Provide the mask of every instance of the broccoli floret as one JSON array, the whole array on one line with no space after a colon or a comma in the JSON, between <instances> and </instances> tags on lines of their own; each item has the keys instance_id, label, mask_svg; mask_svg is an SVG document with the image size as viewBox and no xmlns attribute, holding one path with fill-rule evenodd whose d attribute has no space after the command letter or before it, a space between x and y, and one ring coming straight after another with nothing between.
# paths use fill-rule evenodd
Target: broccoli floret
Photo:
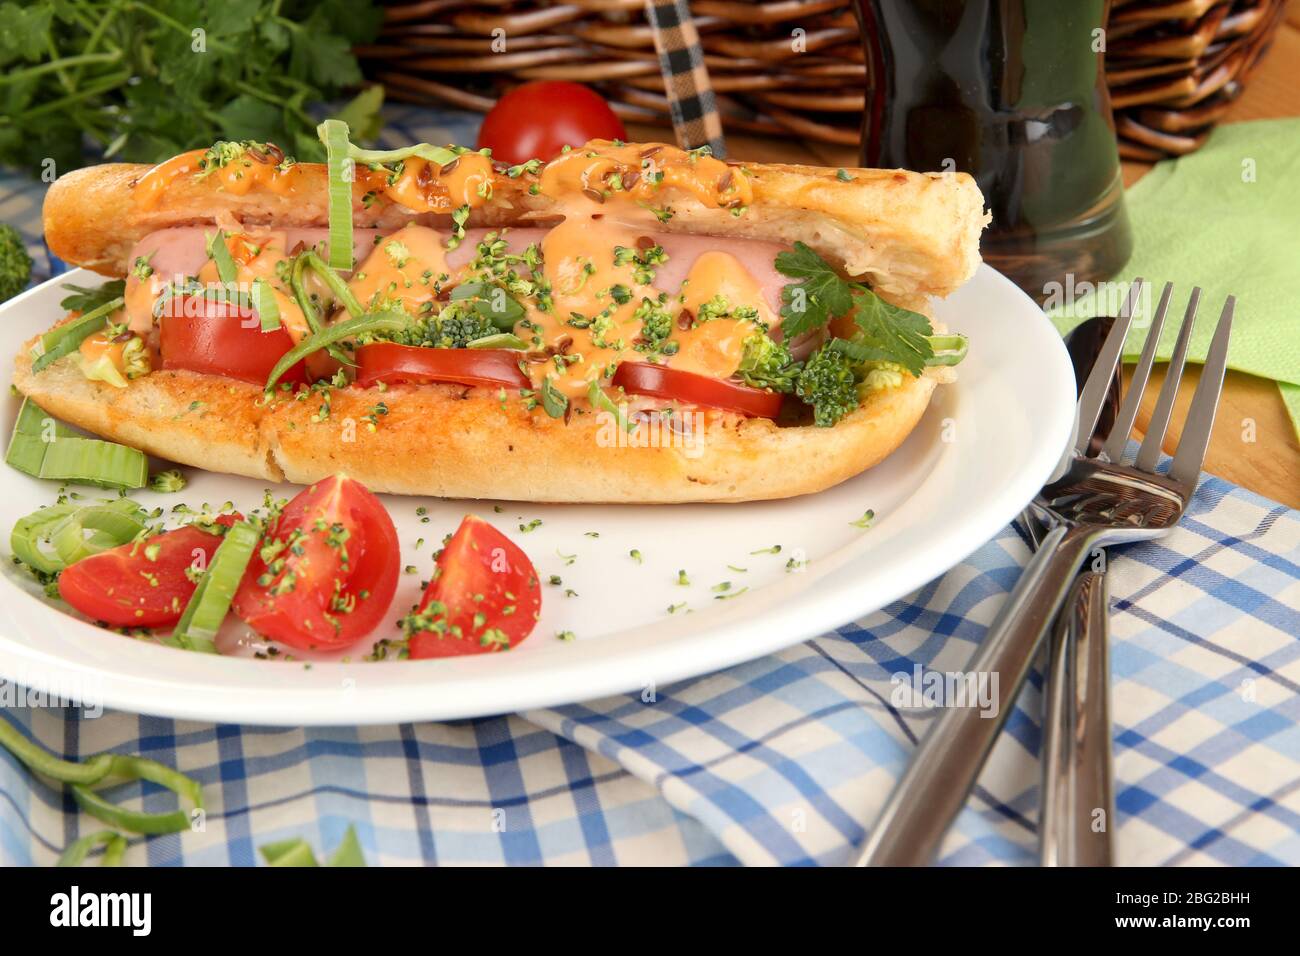
<instances>
[{"instance_id":1,"label":"broccoli floret","mask_svg":"<svg viewBox=\"0 0 1300 956\"><path fill-rule=\"evenodd\" d=\"M33 263L26 250L21 236L15 228L6 224L0 224L0 303L15 296L25 288L30 280Z\"/></svg>"},{"instance_id":2,"label":"broccoli floret","mask_svg":"<svg viewBox=\"0 0 1300 956\"><path fill-rule=\"evenodd\" d=\"M474 340L497 334L499 330L492 321L475 311L445 309L431 324L431 341L421 343L440 348L462 348Z\"/></svg>"},{"instance_id":3,"label":"broccoli floret","mask_svg":"<svg viewBox=\"0 0 1300 956\"><path fill-rule=\"evenodd\" d=\"M664 306L668 296L662 292L657 301L647 297L643 298L633 317L641 322L641 330L634 347L638 351L649 353L659 352L663 350L672 330L673 318Z\"/></svg>"},{"instance_id":4,"label":"broccoli floret","mask_svg":"<svg viewBox=\"0 0 1300 956\"><path fill-rule=\"evenodd\" d=\"M460 348L477 339L496 334L500 331L490 319L480 314L472 308L453 303L445 308L437 315L424 316L412 320L410 325L398 330L359 337L358 341L364 344L370 341L387 341L404 345L438 348Z\"/></svg>"},{"instance_id":5,"label":"broccoli floret","mask_svg":"<svg viewBox=\"0 0 1300 956\"><path fill-rule=\"evenodd\" d=\"M825 344L810 357L799 374L795 384L796 394L806 403L814 406L814 421L817 426L831 427L859 405L856 375L852 359Z\"/></svg>"},{"instance_id":6,"label":"broccoli floret","mask_svg":"<svg viewBox=\"0 0 1300 956\"><path fill-rule=\"evenodd\" d=\"M788 347L774 341L763 331L755 331L746 338L743 345L743 356L737 373L741 380L752 387L767 388L783 393L791 393L801 367L794 363Z\"/></svg>"}]
</instances>

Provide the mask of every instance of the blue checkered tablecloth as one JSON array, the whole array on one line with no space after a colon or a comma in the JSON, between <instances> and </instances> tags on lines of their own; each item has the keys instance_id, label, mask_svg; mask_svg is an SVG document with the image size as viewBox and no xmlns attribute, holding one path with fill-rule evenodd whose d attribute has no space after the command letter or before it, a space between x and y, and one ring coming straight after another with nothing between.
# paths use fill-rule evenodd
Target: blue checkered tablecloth
<instances>
[{"instance_id":1,"label":"blue checkered tablecloth","mask_svg":"<svg viewBox=\"0 0 1300 956\"><path fill-rule=\"evenodd\" d=\"M962 670L1028 558L1025 542L1010 527L961 564L908 598L813 641L714 675L660 689L653 701L629 695L517 715L450 723L308 730L210 725L114 712L92 719L73 711L10 707L0 715L49 749L72 759L107 750L145 755L177 767L203 782L207 811L200 830L130 841L127 864L254 865L258 846L296 835L327 852L353 824L371 864L836 864L862 840L934 712L897 706L893 674ZM1118 853L1125 864L1300 864L1300 513L1208 477L1172 537L1112 552L1110 575ZM1035 858L1041 680L1033 675L964 812L943 846L941 860L949 864L1031 863ZM102 827L77 811L68 793L34 778L0 750L0 865L47 864L74 838ZM49 268L39 241L39 187L20 177L0 177L0 218L27 230L39 270ZM389 141L469 139L471 121L442 115L431 129L426 114L395 109ZM168 810L173 798L153 785L134 783L109 794L130 807Z\"/></svg>"}]
</instances>

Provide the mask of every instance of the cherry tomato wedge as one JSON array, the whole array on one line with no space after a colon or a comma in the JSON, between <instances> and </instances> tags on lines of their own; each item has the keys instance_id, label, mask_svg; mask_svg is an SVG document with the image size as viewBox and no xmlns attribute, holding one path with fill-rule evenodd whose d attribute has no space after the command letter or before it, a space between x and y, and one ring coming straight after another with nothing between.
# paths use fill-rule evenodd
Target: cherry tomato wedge
<instances>
[{"instance_id":1,"label":"cherry tomato wedge","mask_svg":"<svg viewBox=\"0 0 1300 956\"><path fill-rule=\"evenodd\" d=\"M206 567L222 540L218 535L190 525L92 555L66 568L59 576L59 594L71 606L92 619L118 627L162 627L177 624L197 585L185 574L191 566L201 570ZM218 517L217 522L227 526L240 519L238 515Z\"/></svg>"},{"instance_id":2,"label":"cherry tomato wedge","mask_svg":"<svg viewBox=\"0 0 1300 956\"><path fill-rule=\"evenodd\" d=\"M160 348L163 369L181 369L224 376L263 386L274 365L295 343L283 326L268 332L262 332L256 313L236 304L190 297L176 302L174 309L160 319ZM281 382L302 383L306 381L305 369L300 361L281 378Z\"/></svg>"},{"instance_id":3,"label":"cherry tomato wedge","mask_svg":"<svg viewBox=\"0 0 1300 956\"><path fill-rule=\"evenodd\" d=\"M496 528L475 516L467 515L436 561L435 575L421 601L416 614L406 619L417 628L408 640L409 657L417 659L487 653L511 649L529 636L536 624L541 608L541 588L535 568L524 552Z\"/></svg>"},{"instance_id":4,"label":"cherry tomato wedge","mask_svg":"<svg viewBox=\"0 0 1300 956\"><path fill-rule=\"evenodd\" d=\"M593 139L627 140L624 126L603 98L588 87L568 81L541 81L523 84L502 96L484 119L478 138L478 148L491 148L494 160L517 164L536 158L546 161L558 156L564 146L578 147Z\"/></svg>"},{"instance_id":5,"label":"cherry tomato wedge","mask_svg":"<svg viewBox=\"0 0 1300 956\"><path fill-rule=\"evenodd\" d=\"M621 386L628 392L712 407L756 417L774 418L779 413L782 402L782 394L741 384L729 380L714 378L647 363L622 363L611 381L616 386Z\"/></svg>"},{"instance_id":6,"label":"cherry tomato wedge","mask_svg":"<svg viewBox=\"0 0 1300 956\"><path fill-rule=\"evenodd\" d=\"M420 383L445 382L469 385L501 385L514 388L531 388L530 380L519 368L520 352L506 349L453 349L429 348L388 343L375 343L359 347L354 355L358 366L355 382L358 386L367 387L382 382L389 384L404 382Z\"/></svg>"},{"instance_id":7,"label":"cherry tomato wedge","mask_svg":"<svg viewBox=\"0 0 1300 956\"><path fill-rule=\"evenodd\" d=\"M389 610L399 576L399 544L393 522L381 502L361 484L344 476L334 476L312 485L292 499L270 525L259 549L253 557L233 601L234 612L258 633L295 648L328 650L345 648L373 631Z\"/></svg>"}]
</instances>

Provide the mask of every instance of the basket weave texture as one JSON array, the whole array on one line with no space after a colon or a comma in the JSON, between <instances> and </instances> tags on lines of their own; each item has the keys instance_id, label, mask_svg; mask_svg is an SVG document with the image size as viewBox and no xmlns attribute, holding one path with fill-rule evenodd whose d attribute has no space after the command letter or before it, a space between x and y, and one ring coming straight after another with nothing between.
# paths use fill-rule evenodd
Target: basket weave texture
<instances>
[{"instance_id":1,"label":"basket weave texture","mask_svg":"<svg viewBox=\"0 0 1300 956\"><path fill-rule=\"evenodd\" d=\"M643 0L569 0L563 3L498 0L427 0L389 5L384 29L375 44L359 48L368 76L385 84L392 98L488 111L502 91L527 80L559 79L583 82L600 90L624 121L672 125ZM1285 0L1114 0L1107 29L1106 68L1122 156L1150 160L1195 151L1240 92L1284 16ZM723 122L727 130L802 137L825 142L856 145L869 74L852 5L834 0L694 0L691 4Z\"/></svg>"}]
</instances>

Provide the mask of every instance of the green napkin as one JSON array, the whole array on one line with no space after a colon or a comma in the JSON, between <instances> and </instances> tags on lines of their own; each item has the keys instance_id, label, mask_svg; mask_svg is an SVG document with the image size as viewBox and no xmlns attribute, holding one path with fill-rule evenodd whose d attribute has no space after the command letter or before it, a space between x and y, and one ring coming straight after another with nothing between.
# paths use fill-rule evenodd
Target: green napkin
<instances>
[{"instance_id":1,"label":"green napkin","mask_svg":"<svg viewBox=\"0 0 1300 956\"><path fill-rule=\"evenodd\" d=\"M1088 294L1051 311L1053 323L1064 333L1092 315L1106 312L1108 303L1121 302L1129 281L1140 276L1153 286L1149 306L1153 310L1164 282L1173 281L1174 292L1157 358L1169 359L1191 288L1199 284L1203 292L1188 359L1202 363L1225 297L1237 296L1229 363L1233 369L1276 380L1295 427L1300 435L1300 119L1282 119L1227 124L1216 129L1202 149L1186 157L1159 163L1125 195L1134 234L1134 256L1105 295ZM1137 359L1148 326L1140 310L1126 346L1126 359Z\"/></svg>"}]
</instances>

